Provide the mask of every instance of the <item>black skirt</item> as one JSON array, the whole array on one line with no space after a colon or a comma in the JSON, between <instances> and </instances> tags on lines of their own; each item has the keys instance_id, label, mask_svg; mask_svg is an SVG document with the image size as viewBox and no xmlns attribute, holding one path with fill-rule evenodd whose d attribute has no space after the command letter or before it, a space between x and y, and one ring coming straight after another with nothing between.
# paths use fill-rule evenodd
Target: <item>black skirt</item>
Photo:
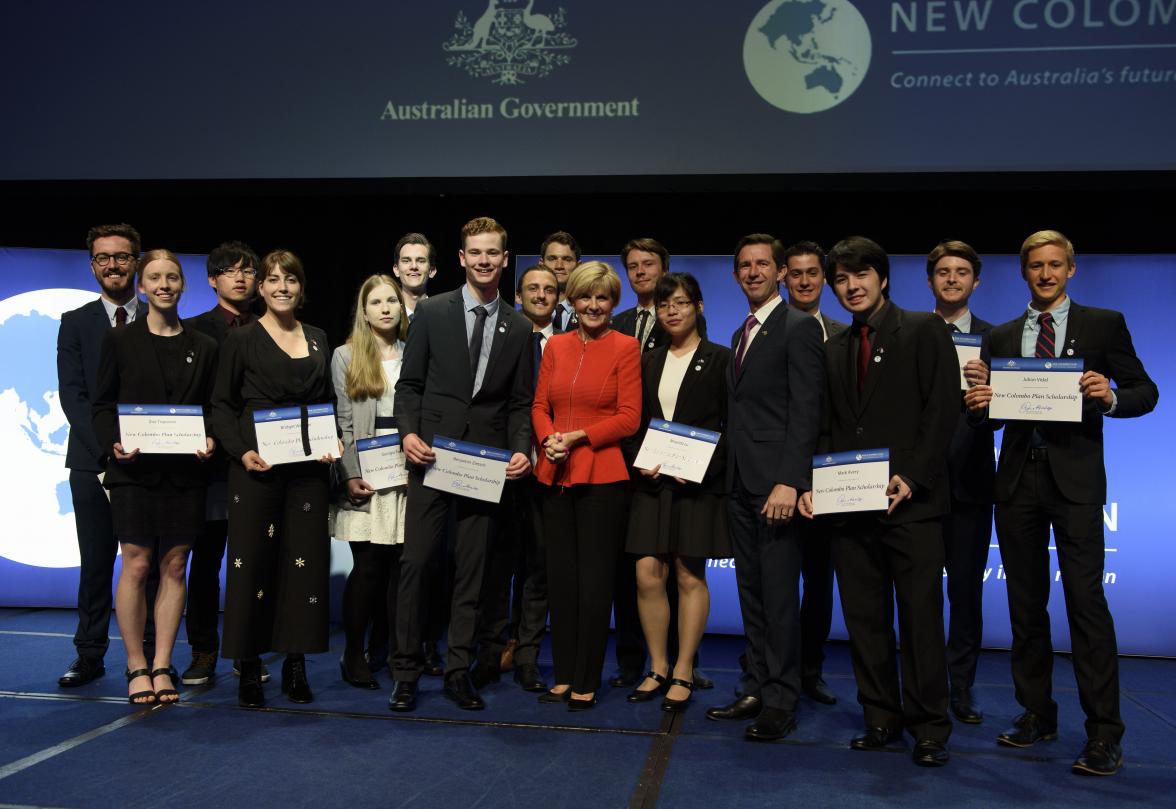
<instances>
[{"instance_id":1,"label":"black skirt","mask_svg":"<svg viewBox=\"0 0 1176 809\"><path fill-rule=\"evenodd\" d=\"M153 544L157 539L172 540L194 540L203 533L204 527L206 487L179 488L166 481L149 487L131 484L116 486L110 490L112 519L115 536L120 540L138 544Z\"/></svg>"},{"instance_id":2,"label":"black skirt","mask_svg":"<svg viewBox=\"0 0 1176 809\"><path fill-rule=\"evenodd\" d=\"M638 555L675 555L700 558L728 558L733 555L729 536L727 508L724 497L712 494L676 491L664 486L659 492L637 491L632 495L626 552Z\"/></svg>"}]
</instances>

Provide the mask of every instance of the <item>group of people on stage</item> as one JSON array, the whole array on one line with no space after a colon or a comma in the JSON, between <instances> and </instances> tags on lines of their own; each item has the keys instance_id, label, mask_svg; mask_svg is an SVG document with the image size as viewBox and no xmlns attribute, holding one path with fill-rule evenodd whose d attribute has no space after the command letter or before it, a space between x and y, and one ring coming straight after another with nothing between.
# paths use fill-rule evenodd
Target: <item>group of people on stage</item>
<instances>
[{"instance_id":1,"label":"group of people on stage","mask_svg":"<svg viewBox=\"0 0 1176 809\"><path fill-rule=\"evenodd\" d=\"M1103 591L1103 417L1137 417L1155 408L1159 393L1137 357L1122 313L1078 305L1065 291L1077 268L1072 244L1056 230L1035 232L1021 245L1021 272L1031 297L1026 312L995 328L969 310L982 260L965 242L942 241L926 259L934 312L911 312L889 301L889 256L871 239L850 236L826 253L812 241L786 247L770 234L748 234L734 248L733 275L749 314L723 345L708 339L703 291L694 276L670 271L670 254L656 239L633 239L619 256L638 305L617 313L623 279L607 262L583 261L576 240L561 230L543 242L539 263L518 273L514 307L498 290L509 257L506 230L491 218L476 218L461 230L462 287L429 296L436 251L421 233L401 238L391 274L372 274L359 286L349 338L332 353L325 331L298 320L309 282L298 256L281 249L260 258L240 241L220 245L207 258L217 306L187 321L177 315L186 280L179 258L165 249L140 253L140 235L128 225L95 226L86 239L101 298L62 316L58 347L61 402L71 426L67 458L81 553L77 658L58 683L78 687L103 674L115 550L124 552L114 605L127 654L128 699L138 705L177 701L180 684L197 685L214 678L218 654L234 661L242 707L265 705L263 653L282 652L281 689L295 703L313 700L304 655L328 651L330 538L348 542L354 562L343 593L342 679L359 688L377 689L374 673L387 664L395 681L390 710L414 711L422 674L444 675L443 695L465 710L485 707L478 690L510 670L521 688L575 712L593 708L601 691L611 614L615 615L617 671L609 684L681 712L710 681L696 665L708 615L707 560L733 557L746 643L736 698L706 711L710 720L747 722L747 739L773 742L794 731L801 694L822 705L837 702L821 676L836 571L864 723L853 750L883 750L910 733L917 765L945 765L953 720L980 724L984 715L972 692L982 637L981 593L994 511L1013 629L1012 672L1022 713L997 742L1019 748L1057 737L1049 617L1051 528L1057 549L1088 740L1073 771L1109 776L1122 765L1116 635ZM1083 359L1081 422L999 421L988 417L990 357L1062 357ZM876 448L890 451L886 510L816 516L812 496L814 455ZM120 439L120 403L204 406L207 446L191 455L148 454ZM461 496L426 483L438 436L507 451L501 502ZM718 433L718 443L700 483L634 464L654 418ZM296 407L306 461L271 464L259 449L255 415ZM356 442L396 433L407 462L406 484L379 489L364 478ZM308 411L328 402L335 407L338 447L312 452ZM185 573L191 665L179 676L171 651L185 607ZM981 335L981 357L961 365L951 333ZM550 685L536 663L550 613L553 666ZM847 326L820 309L826 284L850 317ZM227 560L223 641L216 632L221 559ZM945 638L942 577L946 568L950 619ZM994 463L994 431L1004 428L1000 462Z\"/></svg>"}]
</instances>

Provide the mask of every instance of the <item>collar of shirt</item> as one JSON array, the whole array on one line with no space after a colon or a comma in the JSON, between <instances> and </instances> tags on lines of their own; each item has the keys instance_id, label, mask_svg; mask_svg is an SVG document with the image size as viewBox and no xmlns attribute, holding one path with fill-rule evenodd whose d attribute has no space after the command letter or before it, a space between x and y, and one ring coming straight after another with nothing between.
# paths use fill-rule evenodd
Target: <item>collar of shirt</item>
<instances>
[{"instance_id":1,"label":"collar of shirt","mask_svg":"<svg viewBox=\"0 0 1176 809\"><path fill-rule=\"evenodd\" d=\"M132 297L132 299L122 306L127 311L127 322L128 324L134 321L139 313L140 300L136 297ZM120 305L115 304L104 297L99 298L106 312L107 318L113 326L116 321L116 312Z\"/></svg>"},{"instance_id":2,"label":"collar of shirt","mask_svg":"<svg viewBox=\"0 0 1176 809\"><path fill-rule=\"evenodd\" d=\"M972 321L971 311L966 309L963 314L958 317L953 321L944 321L950 325L954 325L962 333L971 333Z\"/></svg>"},{"instance_id":3,"label":"collar of shirt","mask_svg":"<svg viewBox=\"0 0 1176 809\"><path fill-rule=\"evenodd\" d=\"M496 296L492 301L483 304L474 299L468 285L462 285L461 290L465 312L469 312L479 305L484 306L488 314L488 320L496 316L498 305L502 297Z\"/></svg>"},{"instance_id":4,"label":"collar of shirt","mask_svg":"<svg viewBox=\"0 0 1176 809\"><path fill-rule=\"evenodd\" d=\"M872 331L876 331L886 315L891 304L889 300L883 300L882 304L864 323L869 326ZM856 334L863 322L854 316L851 326Z\"/></svg>"},{"instance_id":5,"label":"collar of shirt","mask_svg":"<svg viewBox=\"0 0 1176 809\"><path fill-rule=\"evenodd\" d=\"M777 294L773 299L766 303L753 313L761 327L770 316L777 306L783 302L783 298Z\"/></svg>"},{"instance_id":6,"label":"collar of shirt","mask_svg":"<svg viewBox=\"0 0 1176 809\"><path fill-rule=\"evenodd\" d=\"M1064 326L1067 321L1071 300L1067 294L1061 303L1050 311L1055 325L1055 330L1059 327ZM1037 318L1042 312L1038 310L1030 303L1027 308L1027 314L1026 327L1032 324L1032 328L1036 331L1038 327Z\"/></svg>"},{"instance_id":7,"label":"collar of shirt","mask_svg":"<svg viewBox=\"0 0 1176 809\"><path fill-rule=\"evenodd\" d=\"M542 342L544 343L554 335L554 323L550 322L538 331L542 336Z\"/></svg>"},{"instance_id":8,"label":"collar of shirt","mask_svg":"<svg viewBox=\"0 0 1176 809\"><path fill-rule=\"evenodd\" d=\"M222 305L218 303L217 308L218 312L227 326L232 326L234 319L238 319L239 325L247 325L252 319L252 314L247 311L236 314Z\"/></svg>"}]
</instances>

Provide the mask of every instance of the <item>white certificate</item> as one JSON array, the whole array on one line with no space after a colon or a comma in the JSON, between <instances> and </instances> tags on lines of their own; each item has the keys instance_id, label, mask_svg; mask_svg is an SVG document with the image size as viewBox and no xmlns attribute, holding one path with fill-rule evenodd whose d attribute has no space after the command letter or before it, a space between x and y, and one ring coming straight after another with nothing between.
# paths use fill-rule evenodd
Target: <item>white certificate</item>
<instances>
[{"instance_id":1,"label":"white certificate","mask_svg":"<svg viewBox=\"0 0 1176 809\"><path fill-rule=\"evenodd\" d=\"M980 360L983 337L977 334L953 332L952 336L960 366L960 389L966 391L969 387L964 374L964 367L969 360Z\"/></svg>"},{"instance_id":2,"label":"white certificate","mask_svg":"<svg viewBox=\"0 0 1176 809\"><path fill-rule=\"evenodd\" d=\"M334 410L334 405L328 404L306 406L306 434L303 433L302 407L289 407L254 411L253 415L259 455L263 461L271 465L317 460L327 455L338 456L339 451Z\"/></svg>"},{"instance_id":3,"label":"white certificate","mask_svg":"<svg viewBox=\"0 0 1176 809\"><path fill-rule=\"evenodd\" d=\"M435 454L435 462L427 468L423 480L424 485L439 490L483 501L496 503L500 501L506 477L506 468L512 456L509 451L448 438L436 435L432 447Z\"/></svg>"},{"instance_id":4,"label":"white certificate","mask_svg":"<svg viewBox=\"0 0 1176 809\"><path fill-rule=\"evenodd\" d=\"M407 469L399 434L394 433L370 438L360 439L355 442L362 479L377 491L405 485L407 481Z\"/></svg>"},{"instance_id":5,"label":"white certificate","mask_svg":"<svg viewBox=\"0 0 1176 809\"><path fill-rule=\"evenodd\" d=\"M719 433L661 419L651 419L649 427L633 465L639 469L650 470L660 465L660 474L673 476L697 483L703 480L720 437Z\"/></svg>"},{"instance_id":6,"label":"white certificate","mask_svg":"<svg viewBox=\"0 0 1176 809\"><path fill-rule=\"evenodd\" d=\"M888 449L869 449L820 455L813 458L812 497L814 514L828 514L884 510L890 505L885 492L891 478Z\"/></svg>"},{"instance_id":7,"label":"white certificate","mask_svg":"<svg viewBox=\"0 0 1176 809\"><path fill-rule=\"evenodd\" d=\"M207 451L203 409L199 405L152 405L118 404L120 443L128 454L136 449L145 454L188 454Z\"/></svg>"},{"instance_id":8,"label":"white certificate","mask_svg":"<svg viewBox=\"0 0 1176 809\"><path fill-rule=\"evenodd\" d=\"M1083 359L1013 358L993 358L991 370L992 399L989 406L989 416L994 419L1066 422L1080 422L1082 418L1082 399L1079 383L1083 370Z\"/></svg>"}]
</instances>

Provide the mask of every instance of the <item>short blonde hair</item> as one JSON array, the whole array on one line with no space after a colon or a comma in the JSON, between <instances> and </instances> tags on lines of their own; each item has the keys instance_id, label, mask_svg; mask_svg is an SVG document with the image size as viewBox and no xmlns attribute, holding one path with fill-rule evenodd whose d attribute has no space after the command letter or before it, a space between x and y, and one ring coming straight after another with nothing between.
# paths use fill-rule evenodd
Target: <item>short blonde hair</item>
<instances>
[{"instance_id":1,"label":"short blonde hair","mask_svg":"<svg viewBox=\"0 0 1176 809\"><path fill-rule=\"evenodd\" d=\"M618 274L609 264L599 261L589 261L576 266L568 278L566 289L566 296L569 301L592 294L599 289L605 290L615 306L620 302L621 284Z\"/></svg>"},{"instance_id":2,"label":"short blonde hair","mask_svg":"<svg viewBox=\"0 0 1176 809\"><path fill-rule=\"evenodd\" d=\"M1042 230L1032 234L1023 242L1020 252L1020 261L1022 272L1027 266L1029 253L1044 246L1053 245L1061 247L1065 250L1069 265L1073 266L1075 262L1075 254L1073 246L1069 239L1057 230Z\"/></svg>"},{"instance_id":3,"label":"short blonde hair","mask_svg":"<svg viewBox=\"0 0 1176 809\"><path fill-rule=\"evenodd\" d=\"M144 252L138 259L137 273L138 277L137 282L142 284L143 273L146 268L151 262L158 261L165 261L171 263L178 269L181 281L181 291L186 290L186 280L181 263L177 256L172 251L165 249L155 249Z\"/></svg>"}]
</instances>

